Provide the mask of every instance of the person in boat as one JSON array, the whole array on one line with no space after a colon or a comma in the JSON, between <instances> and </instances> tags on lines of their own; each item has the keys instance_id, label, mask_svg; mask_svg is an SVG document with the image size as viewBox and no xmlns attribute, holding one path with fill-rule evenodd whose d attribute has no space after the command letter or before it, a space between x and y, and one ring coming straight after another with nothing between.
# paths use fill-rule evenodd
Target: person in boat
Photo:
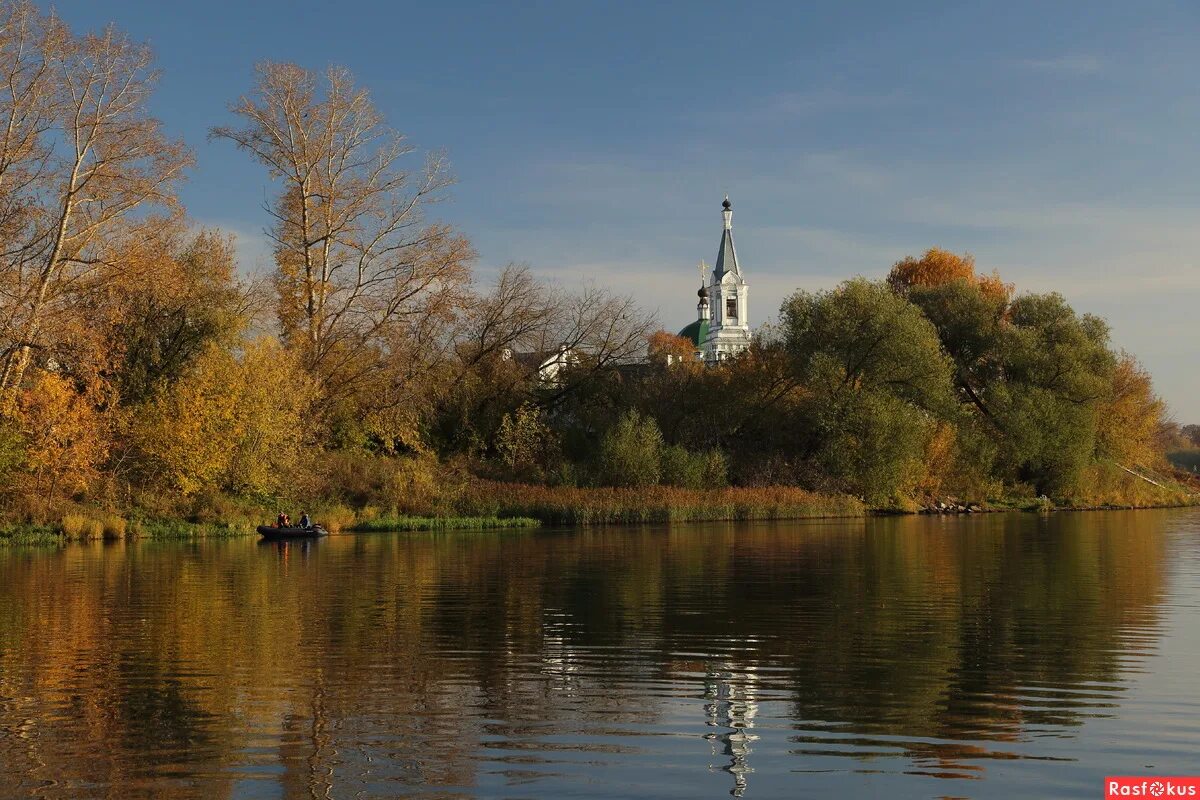
<instances>
[{"instance_id":1,"label":"person in boat","mask_svg":"<svg viewBox=\"0 0 1200 800\"><path fill-rule=\"evenodd\" d=\"M276 521L276 528L283 528L287 526L288 519L286 514L282 511L278 513Z\"/></svg>"},{"instance_id":2,"label":"person in boat","mask_svg":"<svg viewBox=\"0 0 1200 800\"><path fill-rule=\"evenodd\" d=\"M309 516L306 511L303 511L299 523L302 528L311 528L312 526L311 520Z\"/></svg>"}]
</instances>

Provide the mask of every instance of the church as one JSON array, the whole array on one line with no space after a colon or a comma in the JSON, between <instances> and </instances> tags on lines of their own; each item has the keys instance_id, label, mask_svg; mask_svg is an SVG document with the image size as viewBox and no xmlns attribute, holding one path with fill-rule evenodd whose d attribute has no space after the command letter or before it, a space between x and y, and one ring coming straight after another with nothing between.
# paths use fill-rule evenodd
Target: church
<instances>
[{"instance_id":1,"label":"church","mask_svg":"<svg viewBox=\"0 0 1200 800\"><path fill-rule=\"evenodd\" d=\"M732 232L732 205L727 195L722 205L723 230L716 262L711 274L703 276L706 265L701 261L702 285L698 292L697 319L680 331L679 335L692 341L696 348L696 355L707 363L715 363L733 356L747 349L751 341L748 307L748 287L738 260Z\"/></svg>"}]
</instances>

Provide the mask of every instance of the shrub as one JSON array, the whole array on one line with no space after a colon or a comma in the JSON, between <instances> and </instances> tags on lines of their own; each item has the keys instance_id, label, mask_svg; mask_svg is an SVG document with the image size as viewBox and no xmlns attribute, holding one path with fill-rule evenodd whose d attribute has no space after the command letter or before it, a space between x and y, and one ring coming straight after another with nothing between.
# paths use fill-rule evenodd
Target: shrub
<instances>
[{"instance_id":1,"label":"shrub","mask_svg":"<svg viewBox=\"0 0 1200 800\"><path fill-rule=\"evenodd\" d=\"M102 534L105 539L121 539L126 535L127 524L126 520L116 515L107 515L102 521Z\"/></svg>"},{"instance_id":2,"label":"shrub","mask_svg":"<svg viewBox=\"0 0 1200 800\"><path fill-rule=\"evenodd\" d=\"M85 516L78 514L70 514L63 517L60 526L63 535L70 539L76 539L81 537L89 520Z\"/></svg>"},{"instance_id":3,"label":"shrub","mask_svg":"<svg viewBox=\"0 0 1200 800\"><path fill-rule=\"evenodd\" d=\"M45 526L23 525L18 527L5 524L0 527L0 547L21 546L57 546L63 543L65 537Z\"/></svg>"},{"instance_id":4,"label":"shrub","mask_svg":"<svg viewBox=\"0 0 1200 800\"><path fill-rule=\"evenodd\" d=\"M321 510L313 516L313 521L320 524L331 532L339 532L354 526L356 519L354 511L343 505L338 504Z\"/></svg>"},{"instance_id":5,"label":"shrub","mask_svg":"<svg viewBox=\"0 0 1200 800\"><path fill-rule=\"evenodd\" d=\"M104 523L99 520L88 518L83 529L83 538L89 540L99 539L103 537L105 529Z\"/></svg>"},{"instance_id":6,"label":"shrub","mask_svg":"<svg viewBox=\"0 0 1200 800\"><path fill-rule=\"evenodd\" d=\"M386 507L393 509L400 514L430 514L441 510L444 480L437 460L427 455L387 460L390 472L385 479L379 498Z\"/></svg>"},{"instance_id":7,"label":"shrub","mask_svg":"<svg viewBox=\"0 0 1200 800\"><path fill-rule=\"evenodd\" d=\"M711 488L725 487L728 483L729 461L724 451L714 448L702 454L703 464L703 486Z\"/></svg>"},{"instance_id":8,"label":"shrub","mask_svg":"<svg viewBox=\"0 0 1200 800\"><path fill-rule=\"evenodd\" d=\"M205 491L195 496L192 500L187 516L191 521L204 524L248 523L261 521L265 511L254 501L217 491Z\"/></svg>"},{"instance_id":9,"label":"shrub","mask_svg":"<svg viewBox=\"0 0 1200 800\"><path fill-rule=\"evenodd\" d=\"M586 479L582 468L571 461L564 460L555 466L548 476L549 485L576 487Z\"/></svg>"},{"instance_id":10,"label":"shrub","mask_svg":"<svg viewBox=\"0 0 1200 800\"><path fill-rule=\"evenodd\" d=\"M667 485L695 489L705 488L707 454L694 454L678 445L663 447L661 461L661 482Z\"/></svg>"},{"instance_id":11,"label":"shrub","mask_svg":"<svg viewBox=\"0 0 1200 800\"><path fill-rule=\"evenodd\" d=\"M1045 513L1055 511L1055 505L1049 498L1043 495L1036 498L1033 503L1029 508L1029 510Z\"/></svg>"},{"instance_id":12,"label":"shrub","mask_svg":"<svg viewBox=\"0 0 1200 800\"><path fill-rule=\"evenodd\" d=\"M619 421L606 432L601 442L598 457L598 474L603 485L621 487L644 487L658 484L661 476L663 439L658 425L652 418L644 417L632 410L621 417Z\"/></svg>"},{"instance_id":13,"label":"shrub","mask_svg":"<svg viewBox=\"0 0 1200 800\"><path fill-rule=\"evenodd\" d=\"M553 450L553 435L548 425L544 422L541 411L531 403L525 402L514 413L504 415L497 433L496 448L499 455L506 465L515 472L535 467L544 461L547 454Z\"/></svg>"}]
</instances>

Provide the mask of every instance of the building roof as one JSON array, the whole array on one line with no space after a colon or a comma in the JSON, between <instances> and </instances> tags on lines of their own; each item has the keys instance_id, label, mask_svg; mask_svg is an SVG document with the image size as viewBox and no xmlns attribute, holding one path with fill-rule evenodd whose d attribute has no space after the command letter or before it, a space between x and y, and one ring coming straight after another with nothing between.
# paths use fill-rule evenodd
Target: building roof
<instances>
[{"instance_id":1,"label":"building roof","mask_svg":"<svg viewBox=\"0 0 1200 800\"><path fill-rule=\"evenodd\" d=\"M544 369L556 363L564 365L574 361L576 357L574 352L568 349L553 349L513 353L509 356L517 363L529 369L539 370Z\"/></svg>"},{"instance_id":2,"label":"building roof","mask_svg":"<svg viewBox=\"0 0 1200 800\"><path fill-rule=\"evenodd\" d=\"M732 273L740 277L741 274L733 239L731 218L732 218L731 204L727 196L723 203L724 228L719 251L713 273L715 281L719 282L728 273Z\"/></svg>"},{"instance_id":3,"label":"building roof","mask_svg":"<svg viewBox=\"0 0 1200 800\"><path fill-rule=\"evenodd\" d=\"M709 320L698 319L687 326L679 332L679 336L689 339L698 347L707 339L709 331Z\"/></svg>"},{"instance_id":4,"label":"building roof","mask_svg":"<svg viewBox=\"0 0 1200 800\"><path fill-rule=\"evenodd\" d=\"M725 229L723 233L719 252L714 269L714 276L717 281L721 280L727 272L731 272L739 276L741 275L731 229Z\"/></svg>"}]
</instances>

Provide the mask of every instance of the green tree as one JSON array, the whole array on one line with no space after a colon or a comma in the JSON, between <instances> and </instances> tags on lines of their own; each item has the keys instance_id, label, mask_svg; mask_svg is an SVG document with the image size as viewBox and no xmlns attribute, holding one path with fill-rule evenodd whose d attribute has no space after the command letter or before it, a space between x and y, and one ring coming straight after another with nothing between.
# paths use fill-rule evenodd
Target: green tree
<instances>
[{"instance_id":1,"label":"green tree","mask_svg":"<svg viewBox=\"0 0 1200 800\"><path fill-rule=\"evenodd\" d=\"M959 277L938 283L911 285L904 293L931 322L954 365L954 381L970 413L964 418L962 442L996 439L996 447L974 447L960 456L980 458L975 471L998 470L1003 480L1027 482L1036 492L1055 495L1069 490L1097 449L1098 405L1114 395L1115 355L1109 350L1107 325L1098 317L1076 314L1059 294L1023 295L1010 301L1006 292L995 291L989 284Z\"/></svg>"},{"instance_id":2,"label":"green tree","mask_svg":"<svg viewBox=\"0 0 1200 800\"><path fill-rule=\"evenodd\" d=\"M1037 492L1055 496L1071 489L1095 451L1100 403L1110 396L1116 360L1108 345L1108 327L1103 320L1092 315L1077 315L1059 294L1021 296L1013 302L1002 341L1003 381L994 385L991 395L993 411L1007 446L1001 453L1020 479L1031 483Z\"/></svg>"},{"instance_id":3,"label":"green tree","mask_svg":"<svg viewBox=\"0 0 1200 800\"><path fill-rule=\"evenodd\" d=\"M601 441L597 461L599 479L604 485L641 487L657 485L661 479L663 439L660 429L652 418L642 416L635 411L629 410L604 435Z\"/></svg>"},{"instance_id":4,"label":"green tree","mask_svg":"<svg viewBox=\"0 0 1200 800\"><path fill-rule=\"evenodd\" d=\"M499 427L496 440L496 448L501 458L508 467L515 471L527 470L539 466L544 460L552 445L553 434L544 420L541 410L531 402L526 402L510 414L505 414Z\"/></svg>"},{"instance_id":5,"label":"green tree","mask_svg":"<svg viewBox=\"0 0 1200 800\"><path fill-rule=\"evenodd\" d=\"M942 351L936 330L915 306L883 285L857 278L829 292L794 294L781 309L784 345L805 395L788 424L807 430L807 444L802 455L837 487L864 497L871 502L884 503L911 490L921 476L923 454L936 418L954 413L951 363Z\"/></svg>"}]
</instances>

